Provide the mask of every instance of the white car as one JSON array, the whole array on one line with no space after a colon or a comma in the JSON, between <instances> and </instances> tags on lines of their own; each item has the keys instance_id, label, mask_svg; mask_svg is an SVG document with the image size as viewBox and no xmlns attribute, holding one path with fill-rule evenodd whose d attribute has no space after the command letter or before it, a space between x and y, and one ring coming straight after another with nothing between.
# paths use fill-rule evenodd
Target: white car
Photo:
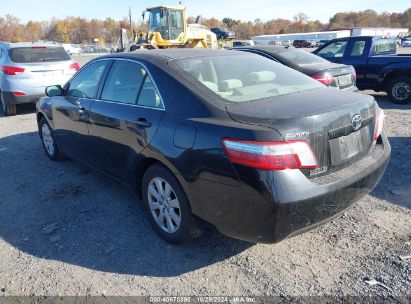
<instances>
[{"instance_id":1,"label":"white car","mask_svg":"<svg viewBox=\"0 0 411 304\"><path fill-rule=\"evenodd\" d=\"M76 55L80 53L81 52L80 48L71 44L62 44L63 48L71 55Z\"/></svg>"},{"instance_id":2,"label":"white car","mask_svg":"<svg viewBox=\"0 0 411 304\"><path fill-rule=\"evenodd\" d=\"M411 47L411 39L409 39L402 42L402 47Z\"/></svg>"}]
</instances>

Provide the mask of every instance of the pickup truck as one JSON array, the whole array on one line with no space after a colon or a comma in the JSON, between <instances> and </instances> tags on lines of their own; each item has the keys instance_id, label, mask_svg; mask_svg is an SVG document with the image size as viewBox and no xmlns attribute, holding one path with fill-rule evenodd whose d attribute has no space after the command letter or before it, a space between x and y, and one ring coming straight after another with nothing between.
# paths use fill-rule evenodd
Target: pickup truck
<instances>
[{"instance_id":1,"label":"pickup truck","mask_svg":"<svg viewBox=\"0 0 411 304\"><path fill-rule=\"evenodd\" d=\"M231 39L235 39L235 32L227 30L228 29L222 28L211 28L210 30L215 34L216 34L218 40Z\"/></svg>"},{"instance_id":2,"label":"pickup truck","mask_svg":"<svg viewBox=\"0 0 411 304\"><path fill-rule=\"evenodd\" d=\"M361 90L370 89L376 91L385 91L393 102L403 104L411 102L411 55L396 54L396 44L394 40L368 36L360 36L356 37L350 37L331 40L313 52L314 53L332 62L345 64L354 66L357 74L357 87Z\"/></svg>"}]
</instances>

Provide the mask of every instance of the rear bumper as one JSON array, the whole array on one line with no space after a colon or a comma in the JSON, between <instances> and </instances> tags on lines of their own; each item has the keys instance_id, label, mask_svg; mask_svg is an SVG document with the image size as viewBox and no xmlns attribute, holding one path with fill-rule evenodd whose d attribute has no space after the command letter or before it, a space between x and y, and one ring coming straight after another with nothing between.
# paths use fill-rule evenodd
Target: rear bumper
<instances>
[{"instance_id":1,"label":"rear bumper","mask_svg":"<svg viewBox=\"0 0 411 304\"><path fill-rule=\"evenodd\" d=\"M372 190L378 183L383 175L388 164L392 148L384 134L381 141L368 156L353 165L335 173L322 177L308 180L299 170L271 171L264 171L254 170L254 176L237 170L242 181L239 187L224 185L203 181L201 185L192 184L187 192L192 205L193 213L213 226L224 234L235 238L253 242L268 243L273 243L314 228L334 218Z\"/></svg>"},{"instance_id":2,"label":"rear bumper","mask_svg":"<svg viewBox=\"0 0 411 304\"><path fill-rule=\"evenodd\" d=\"M11 92L1 92L3 99L6 104L6 105L19 104L33 103L37 101L42 97L45 95L43 94L37 94L20 96L16 96Z\"/></svg>"}]
</instances>

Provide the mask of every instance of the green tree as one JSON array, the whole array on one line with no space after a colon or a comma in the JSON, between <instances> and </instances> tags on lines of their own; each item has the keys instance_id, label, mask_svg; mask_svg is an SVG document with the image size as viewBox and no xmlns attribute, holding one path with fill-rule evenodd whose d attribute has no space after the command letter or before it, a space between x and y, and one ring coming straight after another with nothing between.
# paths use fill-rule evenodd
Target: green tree
<instances>
[{"instance_id":1,"label":"green tree","mask_svg":"<svg viewBox=\"0 0 411 304\"><path fill-rule=\"evenodd\" d=\"M235 20L231 18L225 17L227 18L223 18L222 23L223 23L229 27L230 28L231 28L239 23Z\"/></svg>"},{"instance_id":2,"label":"green tree","mask_svg":"<svg viewBox=\"0 0 411 304\"><path fill-rule=\"evenodd\" d=\"M411 30L411 8L409 8L400 16L399 20L402 26L405 27L406 27Z\"/></svg>"}]
</instances>

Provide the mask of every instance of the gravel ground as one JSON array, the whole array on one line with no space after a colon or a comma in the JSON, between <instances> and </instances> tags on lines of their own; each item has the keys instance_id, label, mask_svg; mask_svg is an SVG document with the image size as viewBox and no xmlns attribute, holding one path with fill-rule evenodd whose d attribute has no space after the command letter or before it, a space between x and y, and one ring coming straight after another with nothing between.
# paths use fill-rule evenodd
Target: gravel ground
<instances>
[{"instance_id":1,"label":"gravel ground","mask_svg":"<svg viewBox=\"0 0 411 304\"><path fill-rule=\"evenodd\" d=\"M392 159L383 180L375 190L334 221L312 231L274 245L252 244L227 238L218 234L206 234L190 244L176 247L165 243L152 232L139 201L133 191L96 173L73 161L51 162L45 155L38 136L33 106L22 107L16 117L5 117L0 113L0 182L2 191L0 197L0 296L43 295L51 296L128 295L281 295L286 299L295 296L335 295L340 296L383 296L394 300L411 294L411 247L411 111L411 105L403 106L391 104L383 94L374 94L387 115L386 130L393 148ZM368 280L376 280L377 285L367 285Z\"/></svg>"}]
</instances>

